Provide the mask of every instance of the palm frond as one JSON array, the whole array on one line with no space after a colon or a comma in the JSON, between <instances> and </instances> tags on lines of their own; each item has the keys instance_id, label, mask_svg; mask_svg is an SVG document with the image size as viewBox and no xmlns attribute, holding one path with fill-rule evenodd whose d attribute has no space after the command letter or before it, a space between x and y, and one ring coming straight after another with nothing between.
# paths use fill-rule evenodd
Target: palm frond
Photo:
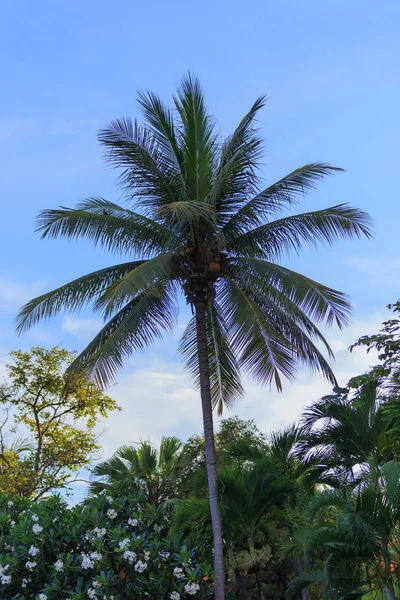
<instances>
[{"instance_id":1,"label":"palm frond","mask_svg":"<svg viewBox=\"0 0 400 600\"><path fill-rule=\"evenodd\" d=\"M94 306L96 310L103 311L105 318L107 318L139 293L151 288L158 282L176 281L181 273L181 262L180 257L174 254L160 254L150 259L144 261L135 268L109 286L102 295L97 298Z\"/></svg>"},{"instance_id":2,"label":"palm frond","mask_svg":"<svg viewBox=\"0 0 400 600\"><path fill-rule=\"evenodd\" d=\"M110 286L143 263L143 261L133 261L102 269L81 277L48 293L42 295L32 300L22 307L19 312L16 319L17 325L17 332L20 333L30 328L42 320L54 316L63 310L73 312L84 306L94 300L106 290Z\"/></svg>"},{"instance_id":3,"label":"palm frond","mask_svg":"<svg viewBox=\"0 0 400 600\"><path fill-rule=\"evenodd\" d=\"M259 97L244 117L232 135L226 140L221 149L220 160L212 190L207 202L216 207L220 225L223 225L236 210L243 205L244 200L257 191L259 160L261 153L262 141L254 124L258 111L265 105L266 97Z\"/></svg>"},{"instance_id":4,"label":"palm frond","mask_svg":"<svg viewBox=\"0 0 400 600\"><path fill-rule=\"evenodd\" d=\"M163 156L171 161L171 162L180 173L183 181L183 175L182 170L183 158L182 151L179 145L179 133L176 129L172 110L164 105L159 97L154 92L138 93L138 102L142 109L143 114L156 142L163 151Z\"/></svg>"},{"instance_id":5,"label":"palm frond","mask_svg":"<svg viewBox=\"0 0 400 600\"><path fill-rule=\"evenodd\" d=\"M368 214L347 204L341 204L327 209L290 216L271 222L237 236L227 244L227 250L241 256L247 256L265 258L272 260L281 257L285 254L289 254L293 251L297 253L306 245L316 247L318 242L330 244L339 239L358 237L364 236L368 238L372 238L371 219Z\"/></svg>"},{"instance_id":6,"label":"palm frond","mask_svg":"<svg viewBox=\"0 0 400 600\"><path fill-rule=\"evenodd\" d=\"M208 113L200 83L198 79L188 74L182 81L175 99L175 104L181 120L181 147L183 155L183 169L185 174L186 190L187 199L199 201L205 201L209 194L213 184L216 157L218 150L217 139L213 120Z\"/></svg>"},{"instance_id":7,"label":"palm frond","mask_svg":"<svg viewBox=\"0 0 400 600\"><path fill-rule=\"evenodd\" d=\"M136 204L148 212L150 216L154 216L159 207L166 203L185 198L185 191L182 187L181 174L176 164L170 159L170 153L166 152L157 142L157 137L152 130L134 123L128 118L113 121L99 133L99 140L105 149L107 159L113 166L124 169L119 181L127 195L135 198Z\"/></svg>"},{"instance_id":8,"label":"palm frond","mask_svg":"<svg viewBox=\"0 0 400 600\"><path fill-rule=\"evenodd\" d=\"M288 379L292 381L296 370L295 353L288 342L279 330L273 327L260 307L231 279L225 278L221 284L220 295L221 309L225 315L226 322L232 344L238 357L238 363L242 369L246 371L257 381L263 385L274 381L278 391L282 390L281 373Z\"/></svg>"},{"instance_id":9,"label":"palm frond","mask_svg":"<svg viewBox=\"0 0 400 600\"><path fill-rule=\"evenodd\" d=\"M149 218L121 207L102 198L88 198L73 208L62 207L58 209L44 210L39 213L37 231L41 233L42 238L88 239L108 251L120 253L136 253L144 257L148 256L155 252L160 252L174 248L177 244L177 239L173 231L166 228Z\"/></svg>"},{"instance_id":10,"label":"palm frond","mask_svg":"<svg viewBox=\"0 0 400 600\"><path fill-rule=\"evenodd\" d=\"M318 584L322 584L326 582L326 573L322 570L317 570L309 572L304 571L294 579L290 583L287 589L286 598L288 600L298 600L300 595L301 591L312 585Z\"/></svg>"},{"instance_id":11,"label":"palm frond","mask_svg":"<svg viewBox=\"0 0 400 600\"><path fill-rule=\"evenodd\" d=\"M345 294L321 284L307 277L280 265L256 258L238 258L231 259L229 271L229 276L243 282L250 288L256 283L259 289L264 289L267 297L270 289L274 294L273 288L277 289L299 308L310 319L317 322L324 322L328 327L335 323L340 329L349 322L350 305Z\"/></svg>"},{"instance_id":12,"label":"palm frond","mask_svg":"<svg viewBox=\"0 0 400 600\"><path fill-rule=\"evenodd\" d=\"M207 344L209 355L209 363L211 392L213 407L218 407L218 413L221 414L224 405L230 407L239 396L243 395L243 389L241 384L239 370L234 351L229 342L229 338L221 308L215 303L209 307L207 318ZM200 383L195 319L193 318L188 324L180 342L178 350L184 360L185 367L192 375L199 387Z\"/></svg>"},{"instance_id":13,"label":"palm frond","mask_svg":"<svg viewBox=\"0 0 400 600\"><path fill-rule=\"evenodd\" d=\"M235 237L246 232L250 228L257 227L261 225L265 222L265 218L278 213L284 208L289 208L298 203L299 197L303 196L307 193L315 189L317 184L326 176L342 171L343 170L324 163L311 163L297 169L259 193L236 212L228 221L221 230L227 241L234 240Z\"/></svg>"},{"instance_id":14,"label":"palm frond","mask_svg":"<svg viewBox=\"0 0 400 600\"><path fill-rule=\"evenodd\" d=\"M156 338L160 338L163 332L171 330L176 320L177 314L177 307L174 295L174 289L171 283L162 284L158 283L139 294L113 317L75 360L70 366L68 370L70 374L83 370L102 387L106 387L111 381L122 366L124 358L128 357L134 350L141 349L147 346Z\"/></svg>"}]
</instances>

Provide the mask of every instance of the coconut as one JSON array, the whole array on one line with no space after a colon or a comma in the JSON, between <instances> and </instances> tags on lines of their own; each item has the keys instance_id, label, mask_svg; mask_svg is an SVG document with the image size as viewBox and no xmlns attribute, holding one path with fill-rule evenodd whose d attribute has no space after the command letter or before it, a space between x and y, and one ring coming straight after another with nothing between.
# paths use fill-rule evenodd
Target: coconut
<instances>
[{"instance_id":1,"label":"coconut","mask_svg":"<svg viewBox=\"0 0 400 600\"><path fill-rule=\"evenodd\" d=\"M214 261L209 264L209 269L211 273L215 274L220 272L221 268L221 266L219 262L216 262Z\"/></svg>"}]
</instances>

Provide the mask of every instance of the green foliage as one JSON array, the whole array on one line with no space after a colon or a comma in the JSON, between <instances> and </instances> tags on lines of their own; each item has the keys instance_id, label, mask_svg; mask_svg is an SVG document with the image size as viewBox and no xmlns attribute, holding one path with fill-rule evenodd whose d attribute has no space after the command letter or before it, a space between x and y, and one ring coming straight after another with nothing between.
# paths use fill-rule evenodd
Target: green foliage
<instances>
[{"instance_id":1,"label":"green foliage","mask_svg":"<svg viewBox=\"0 0 400 600\"><path fill-rule=\"evenodd\" d=\"M180 484L192 459L192 455L187 450L179 439L174 437L164 437L158 450L148 442L141 442L137 448L130 446L123 446L108 460L96 466L92 472L94 477L101 478L92 481L89 487L89 494L96 494L102 491L118 491L122 494L135 495L140 493L150 505L161 506L168 500L172 500L178 496Z\"/></svg>"},{"instance_id":2,"label":"green foliage","mask_svg":"<svg viewBox=\"0 0 400 600\"><path fill-rule=\"evenodd\" d=\"M168 525L163 512L142 502L140 497L118 498L103 494L81 505L70 508L58 495L33 504L25 499L9 499L4 495L0 497L0 592L2 600L20 599L55 600L66 597L76 600L91 598L105 600L128 600L132 598L175 599L188 597L195 594L201 599L212 595L212 575L210 567L199 563L194 552L184 544L182 538L164 538Z\"/></svg>"},{"instance_id":3,"label":"green foliage","mask_svg":"<svg viewBox=\"0 0 400 600\"><path fill-rule=\"evenodd\" d=\"M7 447L4 430L5 422L1 429L0 480L0 491L15 495L39 498L51 490L66 487L72 475L85 465L89 465L99 448L94 428L100 417L106 417L109 412L118 408L116 402L102 392L95 384L88 382L83 374L76 375L73 379L67 378L65 370L75 358L72 354L58 347L48 350L34 346L29 352L15 351L10 353L13 362L7 365L8 381L0 387L0 400L6 412L12 415L11 435L22 430L27 437L27 442L18 448L14 445Z\"/></svg>"},{"instance_id":4,"label":"green foliage","mask_svg":"<svg viewBox=\"0 0 400 600\"><path fill-rule=\"evenodd\" d=\"M120 183L127 197L127 207L122 207L102 198L89 198L72 208L44 210L39 214L38 229L44 238L87 239L111 252L139 259L90 273L31 301L22 308L18 317L18 330L22 331L64 310L76 310L89 303L105 317L106 325L69 368L70 373L83 371L103 386L113 378L127 355L146 346L172 328L176 321L179 295L183 295L193 308L199 302L205 304L209 379L213 404L221 411L243 393L241 373L247 373L263 384L273 383L282 390L281 375L292 380L298 365L306 365L334 382L333 371L317 346L320 341L330 355L330 349L317 327L318 323L346 325L351 307L344 295L276 263L282 256L319 243L333 243L337 238L371 237L370 219L364 212L343 203L327 209L282 217L283 210L292 208L325 177L341 170L330 165L315 162L303 166L262 190L259 170L263 144L256 126L256 119L266 100L259 97L228 139L221 140L218 127L208 112L199 80L189 75L183 79L174 99L175 111L169 108L152 92L138 95L145 125L126 119L116 120L100 132L99 139L112 166L122 170ZM191 320L182 338L180 350L187 368L199 384L196 322Z\"/></svg>"}]
</instances>

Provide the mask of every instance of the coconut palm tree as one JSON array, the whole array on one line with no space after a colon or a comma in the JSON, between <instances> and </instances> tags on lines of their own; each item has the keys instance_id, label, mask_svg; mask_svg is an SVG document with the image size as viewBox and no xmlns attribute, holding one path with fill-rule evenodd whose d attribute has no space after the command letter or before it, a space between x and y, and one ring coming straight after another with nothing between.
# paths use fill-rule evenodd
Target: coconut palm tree
<instances>
[{"instance_id":1,"label":"coconut palm tree","mask_svg":"<svg viewBox=\"0 0 400 600\"><path fill-rule=\"evenodd\" d=\"M125 118L113 122L98 136L110 163L123 171L119 181L125 192L127 204L124 208L99 196L87 199L75 207L44 210L39 215L39 230L44 238L88 239L107 250L127 257L128 261L83 276L27 303L18 314L17 327L20 332L64 309L74 311L92 301L107 323L75 360L70 372L83 369L101 385L107 385L131 353L146 346L172 328L177 319L179 294L183 293L194 314L181 339L180 350L200 389L205 439L210 503L214 530L215 588L218 600L224 597L223 548L218 500L212 410L230 404L243 393L239 371L247 372L261 384L273 383L282 390L281 375L292 380L298 365L307 365L334 382L333 370L314 342L321 342L332 357L331 350L317 327L316 323L346 325L350 305L343 294L275 262L288 253L319 242L333 243L336 239L371 235L369 219L365 213L346 204L339 204L330 208L274 219L284 208L291 208L324 177L340 170L327 164L315 163L304 165L263 190L259 173L262 141L255 126L256 117L266 101L259 97L230 137L221 141L219 130L207 110L199 81L189 75L183 81L174 99L175 111L166 107L154 93L139 94L139 101L145 120L143 127Z\"/></svg>"},{"instance_id":2,"label":"coconut palm tree","mask_svg":"<svg viewBox=\"0 0 400 600\"><path fill-rule=\"evenodd\" d=\"M142 495L147 503L157 506L162 505L165 501L176 497L181 478L191 458L182 449L183 443L176 437L163 437L158 449L148 442L141 442L138 447L130 446L123 446L109 459L101 463L94 468L92 473L96 479L91 482L88 489L89 495L95 495L105 491L109 493L113 491L124 490L124 493L136 493Z\"/></svg>"}]
</instances>

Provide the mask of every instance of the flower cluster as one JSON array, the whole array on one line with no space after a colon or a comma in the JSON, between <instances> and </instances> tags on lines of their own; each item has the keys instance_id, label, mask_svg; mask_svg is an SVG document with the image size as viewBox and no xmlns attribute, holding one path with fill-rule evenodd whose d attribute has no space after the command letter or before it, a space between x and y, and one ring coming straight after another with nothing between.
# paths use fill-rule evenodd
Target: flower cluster
<instances>
[{"instance_id":1,"label":"flower cluster","mask_svg":"<svg viewBox=\"0 0 400 600\"><path fill-rule=\"evenodd\" d=\"M9 566L8 564L4 566L0 565L0 580L2 584L2 585L6 585L10 583L11 583L11 575L6 573L6 572L9 568Z\"/></svg>"}]
</instances>

